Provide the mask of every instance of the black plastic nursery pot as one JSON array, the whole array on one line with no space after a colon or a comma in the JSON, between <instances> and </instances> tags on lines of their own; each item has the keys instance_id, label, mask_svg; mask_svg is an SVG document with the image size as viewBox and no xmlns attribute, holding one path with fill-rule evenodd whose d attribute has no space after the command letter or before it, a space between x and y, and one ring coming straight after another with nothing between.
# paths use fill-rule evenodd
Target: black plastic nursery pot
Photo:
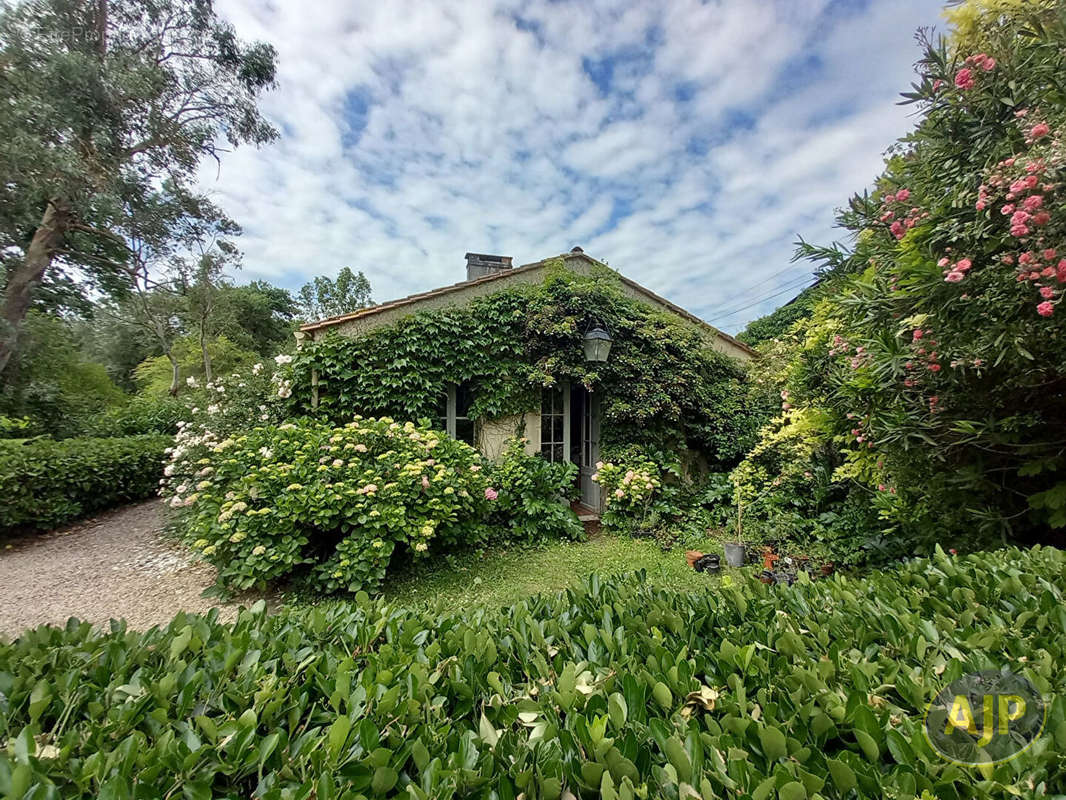
<instances>
[{"instance_id":1,"label":"black plastic nursery pot","mask_svg":"<svg viewBox=\"0 0 1066 800\"><path fill-rule=\"evenodd\" d=\"M693 565L696 572L717 573L721 570L720 557L716 554L707 554L696 560Z\"/></svg>"},{"instance_id":2,"label":"black plastic nursery pot","mask_svg":"<svg viewBox=\"0 0 1066 800\"><path fill-rule=\"evenodd\" d=\"M731 567L737 568L745 566L747 550L746 546L740 543L730 542L725 542L724 547L725 555L727 564Z\"/></svg>"}]
</instances>

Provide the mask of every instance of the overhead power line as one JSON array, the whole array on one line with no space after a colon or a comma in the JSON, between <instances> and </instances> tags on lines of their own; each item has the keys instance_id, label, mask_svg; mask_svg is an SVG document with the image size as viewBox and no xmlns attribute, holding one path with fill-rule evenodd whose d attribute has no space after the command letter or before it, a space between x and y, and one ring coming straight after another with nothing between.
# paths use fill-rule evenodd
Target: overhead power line
<instances>
[{"instance_id":1,"label":"overhead power line","mask_svg":"<svg viewBox=\"0 0 1066 800\"><path fill-rule=\"evenodd\" d=\"M713 326L719 322L735 315L736 314L749 309L777 296L799 289L802 284L797 285L791 285L760 298L746 305L724 314L718 316L710 322ZM803 281L803 283L816 280L813 275ZM802 288L809 288L805 286Z\"/></svg>"},{"instance_id":2,"label":"overhead power line","mask_svg":"<svg viewBox=\"0 0 1066 800\"><path fill-rule=\"evenodd\" d=\"M748 302L755 302L767 296L789 288L797 288L814 279L814 275L806 275L791 279L782 284L772 287L767 291L765 287L757 292L752 292L734 296L734 301L738 301L742 305ZM707 313L706 317L727 316L733 312L725 310L734 306L737 302L720 304Z\"/></svg>"},{"instance_id":3,"label":"overhead power line","mask_svg":"<svg viewBox=\"0 0 1066 800\"><path fill-rule=\"evenodd\" d=\"M790 264L790 265L760 280L760 284L755 284L751 285L740 290L734 294L720 301L717 308L720 308L731 305L738 301L744 301L749 297L752 290L757 290L761 291L760 285L796 268L796 266L805 266L802 264ZM807 276L803 276L802 280L806 280ZM716 310L713 310L709 313L714 314ZM813 274L808 271L808 275Z\"/></svg>"}]
</instances>

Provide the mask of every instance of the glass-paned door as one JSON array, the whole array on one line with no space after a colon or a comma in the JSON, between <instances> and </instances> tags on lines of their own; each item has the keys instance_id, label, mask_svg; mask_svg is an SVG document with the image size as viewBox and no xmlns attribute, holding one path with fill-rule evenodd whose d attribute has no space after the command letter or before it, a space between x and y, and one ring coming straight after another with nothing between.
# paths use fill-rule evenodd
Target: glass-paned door
<instances>
[{"instance_id":1,"label":"glass-paned door","mask_svg":"<svg viewBox=\"0 0 1066 800\"><path fill-rule=\"evenodd\" d=\"M540 430L541 453L545 459L553 463L557 463L569 460L569 421L568 417L569 407L569 393L564 386L543 390L540 420L541 432Z\"/></svg>"},{"instance_id":2,"label":"glass-paned door","mask_svg":"<svg viewBox=\"0 0 1066 800\"><path fill-rule=\"evenodd\" d=\"M581 418L581 460L579 464L580 476L581 504L595 511L599 511L601 504L601 490L599 484L592 480L592 476L596 471L596 464L600 458L600 395L582 390L584 393Z\"/></svg>"}]
</instances>

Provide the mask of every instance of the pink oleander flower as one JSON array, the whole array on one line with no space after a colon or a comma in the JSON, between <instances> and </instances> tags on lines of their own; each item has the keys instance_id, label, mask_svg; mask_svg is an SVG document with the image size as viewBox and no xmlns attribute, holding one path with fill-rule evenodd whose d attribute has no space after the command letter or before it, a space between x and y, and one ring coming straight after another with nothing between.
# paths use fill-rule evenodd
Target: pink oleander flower
<instances>
[{"instance_id":1,"label":"pink oleander flower","mask_svg":"<svg viewBox=\"0 0 1066 800\"><path fill-rule=\"evenodd\" d=\"M979 211L983 211L987 205L986 201L983 198L978 200L975 204L975 208Z\"/></svg>"},{"instance_id":2,"label":"pink oleander flower","mask_svg":"<svg viewBox=\"0 0 1066 800\"><path fill-rule=\"evenodd\" d=\"M968 90L974 87L975 83L972 71L968 68L964 68L959 70L956 74L954 81L956 87L961 90Z\"/></svg>"},{"instance_id":3,"label":"pink oleander flower","mask_svg":"<svg viewBox=\"0 0 1066 800\"><path fill-rule=\"evenodd\" d=\"M902 239L905 233L905 229L903 224L897 220L898 221L893 222L890 228L891 233L898 239Z\"/></svg>"},{"instance_id":4,"label":"pink oleander flower","mask_svg":"<svg viewBox=\"0 0 1066 800\"><path fill-rule=\"evenodd\" d=\"M1012 204L1005 204L1000 210L1004 216L1008 216L1015 211L1015 206Z\"/></svg>"},{"instance_id":5,"label":"pink oleander flower","mask_svg":"<svg viewBox=\"0 0 1066 800\"><path fill-rule=\"evenodd\" d=\"M484 491L484 495L486 499L492 501L498 499L498 492L494 489L488 486Z\"/></svg>"},{"instance_id":6,"label":"pink oleander flower","mask_svg":"<svg viewBox=\"0 0 1066 800\"><path fill-rule=\"evenodd\" d=\"M965 276L964 273L956 271L950 271L945 277L945 281L952 283L957 283L963 280Z\"/></svg>"},{"instance_id":7,"label":"pink oleander flower","mask_svg":"<svg viewBox=\"0 0 1066 800\"><path fill-rule=\"evenodd\" d=\"M972 268L972 263L970 259L965 258L958 261L954 268L958 271L965 272Z\"/></svg>"},{"instance_id":8,"label":"pink oleander flower","mask_svg":"<svg viewBox=\"0 0 1066 800\"><path fill-rule=\"evenodd\" d=\"M1026 211L1031 212L1035 211L1043 205L1043 196L1039 195L1031 195L1024 200L1022 204L1023 207Z\"/></svg>"},{"instance_id":9,"label":"pink oleander flower","mask_svg":"<svg viewBox=\"0 0 1066 800\"><path fill-rule=\"evenodd\" d=\"M1051 218L1049 213L1045 211L1041 211L1031 217L1034 225L1041 226L1046 225L1050 220Z\"/></svg>"},{"instance_id":10,"label":"pink oleander flower","mask_svg":"<svg viewBox=\"0 0 1066 800\"><path fill-rule=\"evenodd\" d=\"M1057 256L1057 251L1052 248L1047 248L1042 253L1043 258L1049 261L1053 260Z\"/></svg>"},{"instance_id":11,"label":"pink oleander flower","mask_svg":"<svg viewBox=\"0 0 1066 800\"><path fill-rule=\"evenodd\" d=\"M1050 127L1047 123L1041 122L1034 125L1029 132L1029 136L1031 140L1036 140L1048 135L1050 131Z\"/></svg>"},{"instance_id":12,"label":"pink oleander flower","mask_svg":"<svg viewBox=\"0 0 1066 800\"><path fill-rule=\"evenodd\" d=\"M1054 305L1049 301L1041 302L1037 307L1037 313L1044 317L1051 317L1054 312Z\"/></svg>"},{"instance_id":13,"label":"pink oleander flower","mask_svg":"<svg viewBox=\"0 0 1066 800\"><path fill-rule=\"evenodd\" d=\"M905 188L899 190L896 195L896 200L899 202L905 202L910 196L910 191Z\"/></svg>"},{"instance_id":14,"label":"pink oleander flower","mask_svg":"<svg viewBox=\"0 0 1066 800\"><path fill-rule=\"evenodd\" d=\"M1054 296L1054 290L1050 287L1046 286L1040 288L1039 292L1042 298L1049 300Z\"/></svg>"}]
</instances>

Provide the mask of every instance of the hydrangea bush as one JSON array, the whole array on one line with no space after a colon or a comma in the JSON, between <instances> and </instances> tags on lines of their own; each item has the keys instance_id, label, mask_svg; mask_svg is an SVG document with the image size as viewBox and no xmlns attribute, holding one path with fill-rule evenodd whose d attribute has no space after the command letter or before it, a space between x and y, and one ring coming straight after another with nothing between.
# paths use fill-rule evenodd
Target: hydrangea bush
<instances>
[{"instance_id":1,"label":"hydrangea bush","mask_svg":"<svg viewBox=\"0 0 1066 800\"><path fill-rule=\"evenodd\" d=\"M498 491L489 484L481 456L471 447L425 427L388 418L366 419L358 417L343 427L306 420L257 427L236 436L184 426L166 470L165 489L171 507L180 510L184 540L219 568L219 583L236 591L306 570L312 588L326 592L376 589L398 549L423 558L435 548L449 549L483 541L488 533L485 521Z\"/></svg>"},{"instance_id":2,"label":"hydrangea bush","mask_svg":"<svg viewBox=\"0 0 1066 800\"><path fill-rule=\"evenodd\" d=\"M557 538L577 539L583 537L583 528L567 502L576 496L575 485L577 466L571 463L550 463L538 454L530 454L525 451L526 439L512 439L505 448L499 463L491 466L493 479L498 489L493 517L496 530L508 530L507 538L512 541L533 542Z\"/></svg>"},{"instance_id":3,"label":"hydrangea bush","mask_svg":"<svg viewBox=\"0 0 1066 800\"><path fill-rule=\"evenodd\" d=\"M596 470L591 479L598 483L603 491L604 505L603 523L609 527L624 527L631 522L643 522L656 492L662 485L662 478L659 468L651 459L634 457L625 462L616 464L610 461L597 461Z\"/></svg>"}]
</instances>

